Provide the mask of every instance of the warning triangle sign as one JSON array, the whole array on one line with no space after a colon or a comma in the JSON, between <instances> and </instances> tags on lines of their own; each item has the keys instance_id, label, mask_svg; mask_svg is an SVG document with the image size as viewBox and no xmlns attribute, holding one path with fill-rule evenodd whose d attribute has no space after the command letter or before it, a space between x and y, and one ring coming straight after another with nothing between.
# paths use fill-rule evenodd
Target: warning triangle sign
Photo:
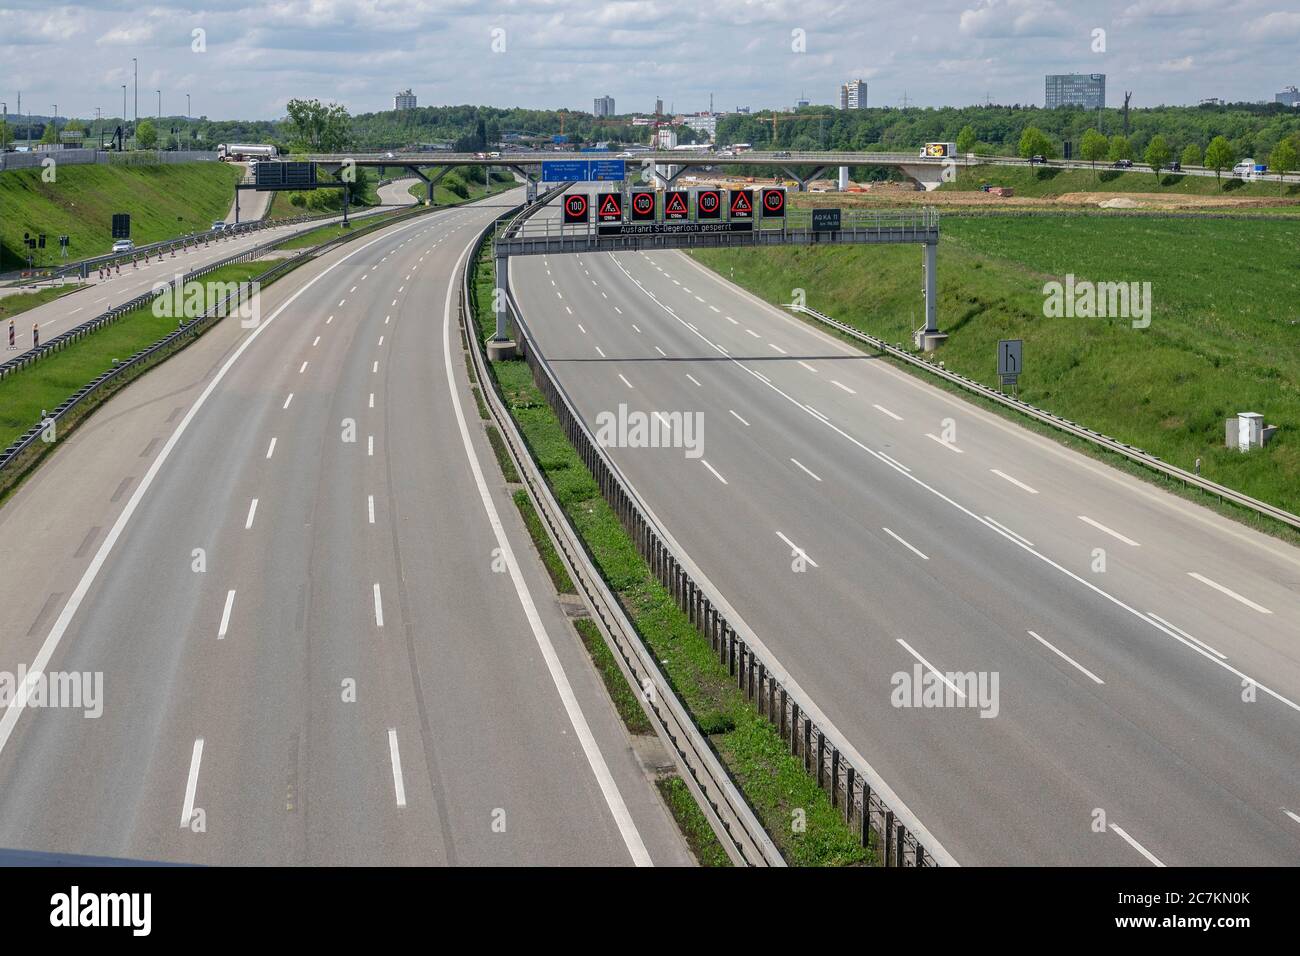
<instances>
[{"instance_id":1,"label":"warning triangle sign","mask_svg":"<svg viewBox=\"0 0 1300 956\"><path fill-rule=\"evenodd\" d=\"M619 222L622 218L622 197L620 193L614 192L607 192L599 194L598 219L602 222Z\"/></svg>"},{"instance_id":2,"label":"warning triangle sign","mask_svg":"<svg viewBox=\"0 0 1300 956\"><path fill-rule=\"evenodd\" d=\"M751 218L753 214L753 207L749 191L745 190L736 190L731 193L730 213L732 218Z\"/></svg>"},{"instance_id":3,"label":"warning triangle sign","mask_svg":"<svg viewBox=\"0 0 1300 956\"><path fill-rule=\"evenodd\" d=\"M665 214L667 218L678 219L684 219L688 217L687 194L683 191L673 191L668 193L665 208Z\"/></svg>"}]
</instances>

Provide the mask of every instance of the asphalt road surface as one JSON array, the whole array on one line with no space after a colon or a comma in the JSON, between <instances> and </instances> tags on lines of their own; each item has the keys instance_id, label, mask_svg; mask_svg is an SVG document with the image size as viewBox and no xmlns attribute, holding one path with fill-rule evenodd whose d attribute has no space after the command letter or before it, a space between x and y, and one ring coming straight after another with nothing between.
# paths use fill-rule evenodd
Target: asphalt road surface
<instances>
[{"instance_id":1,"label":"asphalt road surface","mask_svg":"<svg viewBox=\"0 0 1300 956\"><path fill-rule=\"evenodd\" d=\"M671 425L660 447L635 447L629 431L610 453L659 519L760 640L954 857L964 864L1295 865L1300 854L1300 550L1208 512L979 409L762 303L677 252L516 258L510 276L526 321L592 429L622 406ZM672 414L699 415L698 458L694 438ZM947 706L924 706L927 684Z\"/></svg>"},{"instance_id":2,"label":"asphalt road surface","mask_svg":"<svg viewBox=\"0 0 1300 956\"><path fill-rule=\"evenodd\" d=\"M482 206L438 212L347 244L268 288L255 329L230 320L108 402L0 508L0 670L102 674L101 715L89 719L82 708L12 704L0 716L0 847L136 859L242 864L682 864L688 853L550 585L498 472L468 390L449 283L478 230L508 202L501 197Z\"/></svg>"}]
</instances>

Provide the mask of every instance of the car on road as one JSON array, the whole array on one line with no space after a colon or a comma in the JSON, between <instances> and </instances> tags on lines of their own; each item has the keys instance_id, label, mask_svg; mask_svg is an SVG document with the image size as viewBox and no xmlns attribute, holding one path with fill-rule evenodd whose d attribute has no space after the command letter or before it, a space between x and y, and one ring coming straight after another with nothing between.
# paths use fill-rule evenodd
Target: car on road
<instances>
[{"instance_id":1,"label":"car on road","mask_svg":"<svg viewBox=\"0 0 1300 956\"><path fill-rule=\"evenodd\" d=\"M791 155L789 151L778 151L773 154L773 158L783 159L790 158Z\"/></svg>"},{"instance_id":2,"label":"car on road","mask_svg":"<svg viewBox=\"0 0 1300 956\"><path fill-rule=\"evenodd\" d=\"M1112 164L1112 168L1119 169L1129 169L1133 168L1133 161L1128 159L1121 159L1116 161Z\"/></svg>"},{"instance_id":3,"label":"car on road","mask_svg":"<svg viewBox=\"0 0 1300 956\"><path fill-rule=\"evenodd\" d=\"M119 239L113 243L111 252L116 253L133 251L135 247L133 240L127 239Z\"/></svg>"},{"instance_id":4,"label":"car on road","mask_svg":"<svg viewBox=\"0 0 1300 956\"><path fill-rule=\"evenodd\" d=\"M1167 170L1173 172L1182 172L1181 162L1175 161L1168 164Z\"/></svg>"},{"instance_id":5,"label":"car on road","mask_svg":"<svg viewBox=\"0 0 1300 956\"><path fill-rule=\"evenodd\" d=\"M226 225L224 221L218 220L212 222L211 229L217 231L224 229Z\"/></svg>"},{"instance_id":6,"label":"car on road","mask_svg":"<svg viewBox=\"0 0 1300 956\"><path fill-rule=\"evenodd\" d=\"M1040 154L1036 154L1030 157L1030 165L1041 164L1045 164L1046 160L1044 156Z\"/></svg>"}]
</instances>

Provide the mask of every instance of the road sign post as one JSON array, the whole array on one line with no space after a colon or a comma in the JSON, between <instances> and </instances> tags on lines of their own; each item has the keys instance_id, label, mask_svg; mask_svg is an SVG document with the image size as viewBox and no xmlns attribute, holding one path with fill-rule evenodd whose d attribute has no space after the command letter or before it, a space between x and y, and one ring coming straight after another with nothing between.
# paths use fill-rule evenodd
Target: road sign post
<instances>
[{"instance_id":1,"label":"road sign post","mask_svg":"<svg viewBox=\"0 0 1300 956\"><path fill-rule=\"evenodd\" d=\"M1023 369L1022 360L1022 340L1000 340L998 344L997 359L997 367L999 379L1002 386L1010 385L1014 387L1018 385L1018 378Z\"/></svg>"}]
</instances>

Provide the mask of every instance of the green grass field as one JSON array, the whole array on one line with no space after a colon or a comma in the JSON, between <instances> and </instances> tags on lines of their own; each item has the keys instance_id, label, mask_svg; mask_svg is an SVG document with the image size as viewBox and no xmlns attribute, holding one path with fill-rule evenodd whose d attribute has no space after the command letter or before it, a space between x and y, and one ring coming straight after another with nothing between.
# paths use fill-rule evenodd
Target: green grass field
<instances>
[{"instance_id":1,"label":"green grass field","mask_svg":"<svg viewBox=\"0 0 1300 956\"><path fill-rule=\"evenodd\" d=\"M122 211L131 215L131 237L139 246L210 228L211 222L226 217L241 170L224 163L208 162L149 166L71 165L55 167L55 182L43 182L41 169L12 170L0 174L0 271L13 270L27 264L21 243L24 233L47 234L47 247L36 252L36 266L60 264L57 235L70 235L69 257L75 259L104 254L112 248L111 216Z\"/></svg>"},{"instance_id":2,"label":"green grass field","mask_svg":"<svg viewBox=\"0 0 1300 956\"><path fill-rule=\"evenodd\" d=\"M6 322L4 334L7 341L7 320L26 311L76 291L82 287L79 283L71 282L61 286L46 287L35 291L23 292L0 296L0 321Z\"/></svg>"},{"instance_id":3,"label":"green grass field","mask_svg":"<svg viewBox=\"0 0 1300 956\"><path fill-rule=\"evenodd\" d=\"M29 367L0 380L0 449L7 446L40 419L42 411L53 409L91 380L113 367L114 360L122 360L159 340L178 326L177 318L156 316L148 305L130 313L82 340L35 363ZM203 277L200 283L240 281L249 279L266 270L267 263L250 262L225 266Z\"/></svg>"},{"instance_id":4,"label":"green grass field","mask_svg":"<svg viewBox=\"0 0 1300 956\"><path fill-rule=\"evenodd\" d=\"M1218 181L1213 177L1186 175L1162 172L1158 180L1149 168L1139 167L1136 163L1132 171L1113 170L1099 163L1096 170L983 166L960 169L956 181L939 186L941 191L978 191L983 184L1014 187L1016 196L1035 197L1053 197L1076 192L1155 192L1194 196L1223 196L1274 199L1280 197L1292 199L1300 198L1300 183L1279 184L1276 178L1248 183L1232 178L1230 169Z\"/></svg>"},{"instance_id":5,"label":"green grass field","mask_svg":"<svg viewBox=\"0 0 1300 956\"><path fill-rule=\"evenodd\" d=\"M996 385L995 345L1000 338L1023 338L1026 374L1020 379L1021 398L1141 448L1189 471L1200 456L1204 476L1294 512L1300 511L1300 272L1296 267L1300 225L1294 222L1053 216L944 220L939 255L939 326L952 336L934 356L949 368L990 385ZM893 342L906 344L923 320L920 256L916 247L837 247L698 252L695 258L773 303L790 302L794 287L805 289L809 306ZM1071 273L1079 280L1151 282L1151 326L1136 330L1127 319L1045 318L1043 285ZM1224 419L1240 411L1258 411L1281 430L1266 449L1246 456L1224 448Z\"/></svg>"}]
</instances>

